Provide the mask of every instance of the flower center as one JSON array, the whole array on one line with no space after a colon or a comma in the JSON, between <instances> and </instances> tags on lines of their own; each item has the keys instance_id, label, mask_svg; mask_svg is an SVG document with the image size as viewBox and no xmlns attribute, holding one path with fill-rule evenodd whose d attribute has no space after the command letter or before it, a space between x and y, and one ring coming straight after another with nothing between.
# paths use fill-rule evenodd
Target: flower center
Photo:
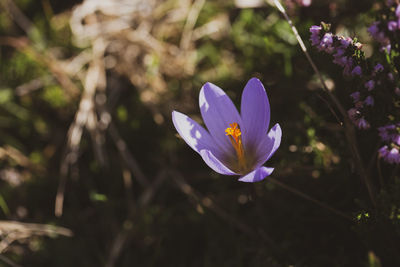
<instances>
[{"instance_id":1,"label":"flower center","mask_svg":"<svg viewBox=\"0 0 400 267\"><path fill-rule=\"evenodd\" d=\"M239 167L242 170L246 169L246 163L244 153L241 136L241 131L238 124L235 122L228 125L231 126L225 129L226 134L229 138L233 147L234 147L238 159Z\"/></svg>"}]
</instances>

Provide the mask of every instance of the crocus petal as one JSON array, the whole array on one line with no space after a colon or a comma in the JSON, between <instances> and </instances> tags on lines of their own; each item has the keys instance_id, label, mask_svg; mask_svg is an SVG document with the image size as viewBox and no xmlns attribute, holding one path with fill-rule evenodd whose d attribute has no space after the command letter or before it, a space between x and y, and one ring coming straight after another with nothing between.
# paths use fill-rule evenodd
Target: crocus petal
<instances>
[{"instance_id":1,"label":"crocus petal","mask_svg":"<svg viewBox=\"0 0 400 267\"><path fill-rule=\"evenodd\" d=\"M260 144L257 149L256 155L258 159L257 162L256 166L260 166L270 158L275 152L279 147L281 142L282 131L279 124L276 124L269 132L268 134Z\"/></svg>"},{"instance_id":2,"label":"crocus petal","mask_svg":"<svg viewBox=\"0 0 400 267\"><path fill-rule=\"evenodd\" d=\"M244 182L256 182L260 181L264 179L268 176L273 172L274 168L267 167L261 166L263 167L258 168L247 174L239 178L239 181Z\"/></svg>"},{"instance_id":3,"label":"crocus petal","mask_svg":"<svg viewBox=\"0 0 400 267\"><path fill-rule=\"evenodd\" d=\"M173 123L175 127L179 134L192 149L199 153L200 153L200 150L205 149L211 150L215 147L215 143L213 139L207 131L201 126L196 122L184 114L176 111L172 111L172 117Z\"/></svg>"},{"instance_id":4,"label":"crocus petal","mask_svg":"<svg viewBox=\"0 0 400 267\"><path fill-rule=\"evenodd\" d=\"M268 98L264 87L260 81L256 78L252 78L247 83L242 94L241 104L242 132L242 138L245 148L254 148L260 141L264 139L266 134L267 134L270 120L270 107Z\"/></svg>"},{"instance_id":5,"label":"crocus petal","mask_svg":"<svg viewBox=\"0 0 400 267\"><path fill-rule=\"evenodd\" d=\"M202 88L200 92L199 101L202 116L206 126L211 135L219 147L224 151L229 154L235 153L231 143L225 133L225 129L229 127L229 124L236 122L240 125L242 124L240 116L236 108L229 97L225 93L222 89L211 83L206 83Z\"/></svg>"},{"instance_id":6,"label":"crocus petal","mask_svg":"<svg viewBox=\"0 0 400 267\"><path fill-rule=\"evenodd\" d=\"M200 154L207 165L216 172L225 175L237 175L236 173L232 171L227 167L218 159L217 159L211 151L206 149L204 149L200 151Z\"/></svg>"}]
</instances>

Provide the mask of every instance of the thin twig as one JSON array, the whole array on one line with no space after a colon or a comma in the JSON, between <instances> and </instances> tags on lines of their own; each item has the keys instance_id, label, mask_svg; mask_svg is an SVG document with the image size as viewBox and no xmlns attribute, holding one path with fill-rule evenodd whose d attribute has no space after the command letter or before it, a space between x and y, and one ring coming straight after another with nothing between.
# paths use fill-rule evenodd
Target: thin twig
<instances>
[{"instance_id":1,"label":"thin twig","mask_svg":"<svg viewBox=\"0 0 400 267\"><path fill-rule=\"evenodd\" d=\"M317 67L310 56L304 43L296 28L284 9L279 0L273 0L275 5L278 9L283 15L289 24L298 42L308 61L319 78L323 88L327 93L338 109L343 117L345 135L349 145L359 174L365 184L370 198L373 205L376 207L376 204L374 188L370 177L364 166L362 159L358 150L354 127L349 120L346 112L344 108L339 101L329 90L322 76Z\"/></svg>"},{"instance_id":2,"label":"thin twig","mask_svg":"<svg viewBox=\"0 0 400 267\"><path fill-rule=\"evenodd\" d=\"M158 173L154 181L154 182L143 191L140 196L136 206L130 205L133 203L130 199L131 195L130 188L126 188L127 194L127 201L128 211L127 220L132 221L137 217L136 215L140 210L144 210L146 207L153 199L157 190L165 179L167 173L163 170ZM125 244L129 242L132 237L134 228L122 225L120 230L112 243L110 253L107 260L106 267L113 267L116 263L125 246ZM127 171L127 175L131 174ZM126 180L126 177L123 178ZM130 180L130 178L127 179Z\"/></svg>"},{"instance_id":3,"label":"thin twig","mask_svg":"<svg viewBox=\"0 0 400 267\"><path fill-rule=\"evenodd\" d=\"M188 13L185 25L183 29L182 37L180 43L180 48L183 50L187 50L189 47L190 42L192 38L193 31L193 27L194 27L197 20L200 12L205 3L205 0L195 0Z\"/></svg>"},{"instance_id":4,"label":"thin twig","mask_svg":"<svg viewBox=\"0 0 400 267\"><path fill-rule=\"evenodd\" d=\"M22 266L14 262L10 259L6 257L5 256L0 254L0 260L7 264L8 265L12 267L22 267Z\"/></svg>"},{"instance_id":5,"label":"thin twig","mask_svg":"<svg viewBox=\"0 0 400 267\"><path fill-rule=\"evenodd\" d=\"M141 185L146 187L149 186L149 181L141 169L137 161L131 152L130 152L126 143L120 136L115 125L111 122L108 128L108 131L120 154L122 158L125 162L130 170L133 174L135 178Z\"/></svg>"},{"instance_id":6,"label":"thin twig","mask_svg":"<svg viewBox=\"0 0 400 267\"><path fill-rule=\"evenodd\" d=\"M230 223L236 228L244 233L249 236L256 239L260 238L268 245L270 249L279 254L281 250L278 248L272 238L267 235L262 229L255 231L239 219L230 214L224 209L220 207L209 197L204 197L191 186L189 185L181 174L175 170L170 170L171 175L173 175L175 182L181 191L195 201L200 205L209 209L214 212L217 216L226 221Z\"/></svg>"},{"instance_id":7,"label":"thin twig","mask_svg":"<svg viewBox=\"0 0 400 267\"><path fill-rule=\"evenodd\" d=\"M268 177L268 180L277 185L288 191L314 203L321 207L330 211L341 217L351 221L353 221L353 218L346 214L330 206L325 203L315 199L304 193L296 189L277 180L272 177Z\"/></svg>"},{"instance_id":8,"label":"thin twig","mask_svg":"<svg viewBox=\"0 0 400 267\"><path fill-rule=\"evenodd\" d=\"M30 21L28 17L24 15L24 14L12 0L0 0L0 3L7 12L8 14L25 33L29 36L31 32L35 28L34 24Z\"/></svg>"}]
</instances>

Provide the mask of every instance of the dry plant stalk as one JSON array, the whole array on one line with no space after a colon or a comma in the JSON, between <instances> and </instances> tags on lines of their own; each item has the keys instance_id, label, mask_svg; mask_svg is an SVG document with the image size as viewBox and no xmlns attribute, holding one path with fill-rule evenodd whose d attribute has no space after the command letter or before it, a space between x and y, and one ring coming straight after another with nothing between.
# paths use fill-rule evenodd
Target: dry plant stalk
<instances>
[{"instance_id":1,"label":"dry plant stalk","mask_svg":"<svg viewBox=\"0 0 400 267\"><path fill-rule=\"evenodd\" d=\"M289 24L301 48L314 71L317 75L325 92L327 93L332 101L340 112L342 116L344 123L344 130L345 136L350 147L351 152L359 175L364 183L366 187L371 201L374 206L376 206L375 191L372 183L371 178L365 167L359 152L353 124L350 121L344 108L336 97L331 93L326 84L321 74L310 56L304 43L296 28L287 14L284 8L278 0L273 0L274 4L283 15Z\"/></svg>"},{"instance_id":2,"label":"dry plant stalk","mask_svg":"<svg viewBox=\"0 0 400 267\"><path fill-rule=\"evenodd\" d=\"M8 247L12 242L27 239L33 236L51 236L49 237L60 235L70 237L73 235L72 231L66 228L51 225L43 224L24 223L13 221L0 221L0 238L1 236L0 245L0 253L3 253Z\"/></svg>"}]
</instances>

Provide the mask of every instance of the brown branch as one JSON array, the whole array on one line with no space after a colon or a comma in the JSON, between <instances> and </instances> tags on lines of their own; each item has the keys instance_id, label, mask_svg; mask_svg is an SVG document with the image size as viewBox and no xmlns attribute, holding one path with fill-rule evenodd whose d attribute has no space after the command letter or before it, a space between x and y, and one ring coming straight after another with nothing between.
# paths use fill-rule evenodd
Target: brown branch
<instances>
[{"instance_id":1,"label":"brown branch","mask_svg":"<svg viewBox=\"0 0 400 267\"><path fill-rule=\"evenodd\" d=\"M116 127L115 127L114 123L111 122L108 128L108 133L109 133L119 152L121 157L125 162L130 170L133 174L135 178L139 183L140 184L145 187L149 186L149 181L141 169L137 161L133 155L128 148L127 144L126 143L121 137L118 132Z\"/></svg>"}]
</instances>

